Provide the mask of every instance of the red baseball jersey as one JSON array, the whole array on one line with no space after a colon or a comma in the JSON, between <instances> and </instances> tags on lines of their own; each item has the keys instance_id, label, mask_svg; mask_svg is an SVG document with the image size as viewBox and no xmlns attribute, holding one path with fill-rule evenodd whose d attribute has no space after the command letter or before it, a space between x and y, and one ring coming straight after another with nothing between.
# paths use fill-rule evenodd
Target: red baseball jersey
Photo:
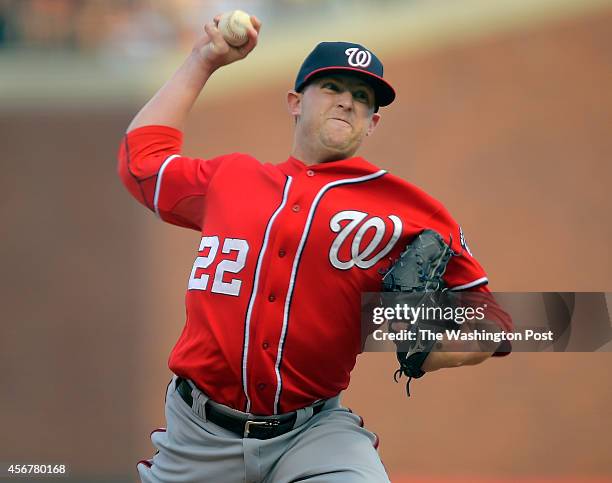
<instances>
[{"instance_id":1,"label":"red baseball jersey","mask_svg":"<svg viewBox=\"0 0 612 483\"><path fill-rule=\"evenodd\" d=\"M167 126L147 126L132 131L124 137L119 154L119 175L132 195L166 222L200 231L201 237L188 282L186 298L187 322L169 358L169 368L177 375L191 379L214 400L240 410L266 415L290 411L336 395L348 386L350 373L361 350L360 293L379 291L383 274L406 246L425 227L438 231L460 256L452 257L444 277L449 288L486 290L487 277L482 267L471 255L460 228L442 204L417 187L373 165L359 157L309 166L292 157L279 164L261 163L250 155L236 153L205 160L181 156L182 132Z\"/></svg>"}]
</instances>

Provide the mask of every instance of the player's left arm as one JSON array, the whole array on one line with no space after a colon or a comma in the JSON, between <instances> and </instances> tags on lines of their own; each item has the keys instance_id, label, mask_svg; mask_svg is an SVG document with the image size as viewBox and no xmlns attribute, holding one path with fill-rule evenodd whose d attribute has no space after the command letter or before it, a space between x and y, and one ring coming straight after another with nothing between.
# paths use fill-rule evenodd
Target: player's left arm
<instances>
[{"instance_id":1,"label":"player's left arm","mask_svg":"<svg viewBox=\"0 0 612 483\"><path fill-rule=\"evenodd\" d=\"M450 340L445 336L444 340L438 342L423 363L422 370L426 372L432 372L440 369L447 368L478 365L493 356L503 356L509 354L509 346L492 341L472 340ZM474 294L479 305L486 305L485 318L476 322L464 322L461 327L461 331L466 333L474 330L485 331L491 333L511 330L512 322L510 317L497 303L486 285L482 285L468 291Z\"/></svg>"},{"instance_id":2,"label":"player's left arm","mask_svg":"<svg viewBox=\"0 0 612 483\"><path fill-rule=\"evenodd\" d=\"M442 206L429 220L430 227L440 233L458 256L451 257L444 276L444 280L448 290L466 292L470 295L474 293L474 299L478 301L479 305L486 305L485 319L477 322L469 322L462 324L461 330L467 332L476 329L492 332L512 331L512 319L499 305L487 286L488 278L483 268L473 255L467 243L462 229L446 209ZM509 354L510 350L507 345L491 342L464 340L449 340L445 337L428 356L423 363L422 369L426 372L447 368L476 365L481 363L493 356L501 356Z\"/></svg>"}]
</instances>

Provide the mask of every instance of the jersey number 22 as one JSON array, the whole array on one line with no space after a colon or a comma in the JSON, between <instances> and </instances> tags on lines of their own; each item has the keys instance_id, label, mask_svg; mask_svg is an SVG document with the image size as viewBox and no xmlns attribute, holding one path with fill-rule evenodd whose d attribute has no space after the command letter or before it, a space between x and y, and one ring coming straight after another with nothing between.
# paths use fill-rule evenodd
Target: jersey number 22
<instances>
[{"instance_id":1,"label":"jersey number 22","mask_svg":"<svg viewBox=\"0 0 612 483\"><path fill-rule=\"evenodd\" d=\"M211 292L216 293L234 296L239 296L242 280L235 278L228 282L223 280L225 272L237 274L244 268L249 248L247 241L242 239L227 238L223 241L222 254L229 254L232 252L238 252L234 259L224 258L218 263L215 272ZM210 275L203 273L196 277L197 269L208 269L214 262L218 252L220 241L218 236L204 236L201 240L199 248L199 252L204 252L209 248L208 255L198 256L195 261L191 273L188 286L188 290L207 290Z\"/></svg>"}]
</instances>

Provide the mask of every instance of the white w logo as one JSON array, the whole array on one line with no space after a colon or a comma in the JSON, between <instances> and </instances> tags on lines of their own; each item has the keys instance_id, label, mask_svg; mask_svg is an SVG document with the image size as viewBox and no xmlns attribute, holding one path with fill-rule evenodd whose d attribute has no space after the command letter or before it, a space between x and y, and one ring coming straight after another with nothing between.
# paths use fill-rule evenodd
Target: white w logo
<instances>
[{"instance_id":1,"label":"white w logo","mask_svg":"<svg viewBox=\"0 0 612 483\"><path fill-rule=\"evenodd\" d=\"M333 232L338 233L330 248L329 257L331 264L338 269L347 270L355 266L364 269L370 268L390 252L400 237L402 230L402 220L393 214L388 217L393 225L393 233L385 246L380 245L384 238L387 228L384 220L379 217L368 217L367 213L351 210L347 210L335 214L330 221L330 227ZM339 252L345 241L350 244L350 258L346 260L339 260ZM373 237L365 248L361 251L361 243L369 229L374 230ZM342 221L349 221L343 228ZM347 239L352 235L352 240ZM367 218L366 222L360 224Z\"/></svg>"},{"instance_id":2,"label":"white w logo","mask_svg":"<svg viewBox=\"0 0 612 483\"><path fill-rule=\"evenodd\" d=\"M370 52L366 50L361 50L355 47L349 48L344 52L348 57L348 62L350 66L355 67L368 67L371 62L372 56Z\"/></svg>"}]
</instances>

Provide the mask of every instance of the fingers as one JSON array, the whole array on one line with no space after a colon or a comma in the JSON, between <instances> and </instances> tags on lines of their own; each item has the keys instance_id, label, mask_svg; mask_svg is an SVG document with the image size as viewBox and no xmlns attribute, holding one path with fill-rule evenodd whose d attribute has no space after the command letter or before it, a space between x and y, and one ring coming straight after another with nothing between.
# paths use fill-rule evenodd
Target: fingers
<instances>
[{"instance_id":1,"label":"fingers","mask_svg":"<svg viewBox=\"0 0 612 483\"><path fill-rule=\"evenodd\" d=\"M262 24L260 20L255 16L251 16L250 19L253 26L257 33L259 33Z\"/></svg>"},{"instance_id":2,"label":"fingers","mask_svg":"<svg viewBox=\"0 0 612 483\"><path fill-rule=\"evenodd\" d=\"M218 54L222 54L226 53L229 49L229 45L224 39L222 35L215 24L211 22L212 23L207 23L204 27L205 31L208 36L210 40L209 44L209 48Z\"/></svg>"},{"instance_id":3,"label":"fingers","mask_svg":"<svg viewBox=\"0 0 612 483\"><path fill-rule=\"evenodd\" d=\"M199 50L207 62L216 69L223 66L244 58L254 49L257 44L259 31L261 27L261 21L255 16L250 17L252 23L247 28L247 41L242 47L232 47L224 38L218 27L222 15L216 15L210 22L204 25L205 34L202 39L198 42Z\"/></svg>"},{"instance_id":4,"label":"fingers","mask_svg":"<svg viewBox=\"0 0 612 483\"><path fill-rule=\"evenodd\" d=\"M205 24L204 28L209 37L213 42L218 43L224 40L217 26L214 22L210 22L210 23Z\"/></svg>"},{"instance_id":5,"label":"fingers","mask_svg":"<svg viewBox=\"0 0 612 483\"><path fill-rule=\"evenodd\" d=\"M248 40L246 44L238 49L245 55L252 51L257 44L259 32L261 28L261 22L256 16L251 16L250 19L252 25L247 28L247 32Z\"/></svg>"},{"instance_id":6,"label":"fingers","mask_svg":"<svg viewBox=\"0 0 612 483\"><path fill-rule=\"evenodd\" d=\"M258 36L262 25L260 20L255 16L251 16L250 18L252 26L248 28L247 32L248 38L249 36L249 41L254 41L253 46L254 47L257 43Z\"/></svg>"}]
</instances>

